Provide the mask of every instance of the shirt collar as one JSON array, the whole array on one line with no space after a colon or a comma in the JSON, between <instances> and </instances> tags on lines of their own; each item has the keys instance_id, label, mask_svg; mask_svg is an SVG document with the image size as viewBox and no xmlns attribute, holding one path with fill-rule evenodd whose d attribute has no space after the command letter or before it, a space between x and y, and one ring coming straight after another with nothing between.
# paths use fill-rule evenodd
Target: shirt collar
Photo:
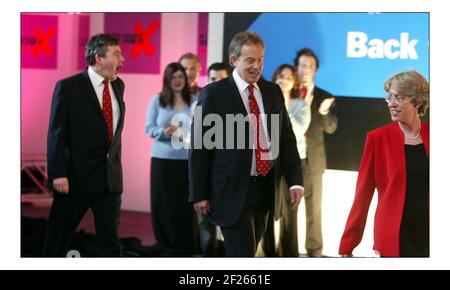
<instances>
[{"instance_id":1,"label":"shirt collar","mask_svg":"<svg viewBox=\"0 0 450 290\"><path fill-rule=\"evenodd\" d=\"M313 81L311 84L306 87L308 90L308 92L312 92L314 90L315 84Z\"/></svg>"},{"instance_id":2,"label":"shirt collar","mask_svg":"<svg viewBox=\"0 0 450 290\"><path fill-rule=\"evenodd\" d=\"M246 90L249 85L249 83L248 83L243 79L241 77L238 73L236 69L234 69L232 75L235 82L237 86L240 93L244 92ZM260 90L257 83L254 83L253 85L259 92Z\"/></svg>"},{"instance_id":3,"label":"shirt collar","mask_svg":"<svg viewBox=\"0 0 450 290\"><path fill-rule=\"evenodd\" d=\"M88 74L91 80L97 87L101 85L103 82L105 78L100 75L93 70L91 66L89 66L88 70Z\"/></svg>"}]
</instances>

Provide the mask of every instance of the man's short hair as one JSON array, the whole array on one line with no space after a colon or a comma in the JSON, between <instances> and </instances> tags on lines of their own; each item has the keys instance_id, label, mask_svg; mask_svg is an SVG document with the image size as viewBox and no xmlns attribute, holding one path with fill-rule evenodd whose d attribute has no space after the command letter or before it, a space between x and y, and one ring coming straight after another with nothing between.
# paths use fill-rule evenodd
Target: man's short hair
<instances>
[{"instance_id":1,"label":"man's short hair","mask_svg":"<svg viewBox=\"0 0 450 290\"><path fill-rule=\"evenodd\" d=\"M200 67L201 63L200 58L195 54L191 52L189 52L184 54L179 58L178 62L181 63L182 60L185 59L191 59L195 60L196 65Z\"/></svg>"},{"instance_id":2,"label":"man's short hair","mask_svg":"<svg viewBox=\"0 0 450 290\"><path fill-rule=\"evenodd\" d=\"M85 47L85 56L87 64L91 66L96 64L96 60L95 57L98 53L101 57L105 57L107 52L107 46L114 46L120 44L117 38L109 34L97 34L92 36L88 42Z\"/></svg>"},{"instance_id":3,"label":"man's short hair","mask_svg":"<svg viewBox=\"0 0 450 290\"><path fill-rule=\"evenodd\" d=\"M220 62L218 62L211 64L208 68L208 77L211 70L217 71L221 71L223 70L227 72L227 75L231 74L230 73L230 68L228 64Z\"/></svg>"},{"instance_id":4,"label":"man's short hair","mask_svg":"<svg viewBox=\"0 0 450 290\"><path fill-rule=\"evenodd\" d=\"M235 35L231 41L228 50L230 62L231 64L231 56L234 55L237 59L241 55L241 51L243 46L247 44L251 44L258 45L262 46L264 49L264 42L263 40L257 33L244 31L245 32L240 32Z\"/></svg>"},{"instance_id":5,"label":"man's short hair","mask_svg":"<svg viewBox=\"0 0 450 290\"><path fill-rule=\"evenodd\" d=\"M304 48L296 52L296 57L294 60L295 66L298 67L299 62L299 58L304 55L313 57L315 59L316 63L316 69L320 68L319 67L319 60L317 56L312 49L308 48Z\"/></svg>"}]
</instances>

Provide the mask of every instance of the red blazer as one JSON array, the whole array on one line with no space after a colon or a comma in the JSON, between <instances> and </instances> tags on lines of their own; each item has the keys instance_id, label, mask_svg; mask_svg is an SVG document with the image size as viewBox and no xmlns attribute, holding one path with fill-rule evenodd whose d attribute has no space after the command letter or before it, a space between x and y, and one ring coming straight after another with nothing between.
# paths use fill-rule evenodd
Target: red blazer
<instances>
[{"instance_id":1,"label":"red blazer","mask_svg":"<svg viewBox=\"0 0 450 290\"><path fill-rule=\"evenodd\" d=\"M374 222L374 250L379 252L381 256L387 256L398 257L400 252L399 245L400 229L406 193L406 166L403 134L396 121L386 126L374 130L368 133L358 175L355 197L340 244L339 255L351 254L353 250L360 242L362 238L369 208L375 187L378 191L378 202ZM422 122L421 133L427 155L429 156L429 124Z\"/></svg>"}]
</instances>

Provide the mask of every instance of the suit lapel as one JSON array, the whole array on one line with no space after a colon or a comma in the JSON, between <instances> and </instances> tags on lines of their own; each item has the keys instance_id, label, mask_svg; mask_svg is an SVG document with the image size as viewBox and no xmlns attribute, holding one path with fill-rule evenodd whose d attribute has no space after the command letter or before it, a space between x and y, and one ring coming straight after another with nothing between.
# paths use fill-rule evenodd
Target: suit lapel
<instances>
[{"instance_id":1,"label":"suit lapel","mask_svg":"<svg viewBox=\"0 0 450 290\"><path fill-rule=\"evenodd\" d=\"M427 156L429 156L429 124L422 122L421 125L422 138L424 143L424 145L426 152Z\"/></svg>"},{"instance_id":2,"label":"suit lapel","mask_svg":"<svg viewBox=\"0 0 450 290\"><path fill-rule=\"evenodd\" d=\"M114 81L111 82L111 83L113 90L118 102L119 102L119 105L121 105L123 101L122 91L120 89L119 91L118 82L117 80Z\"/></svg>"},{"instance_id":3,"label":"suit lapel","mask_svg":"<svg viewBox=\"0 0 450 290\"><path fill-rule=\"evenodd\" d=\"M260 87L264 110L266 114L274 113L272 111L273 107L272 104L272 100L273 96L270 96L269 90L265 83L259 80L258 85Z\"/></svg>"},{"instance_id":4,"label":"suit lapel","mask_svg":"<svg viewBox=\"0 0 450 290\"><path fill-rule=\"evenodd\" d=\"M118 103L119 104L120 116L116 130L116 133L119 132L123 125L124 116L125 106L124 108L123 95L123 90L119 88L119 81L116 80L116 81L111 82L112 87Z\"/></svg>"},{"instance_id":5,"label":"suit lapel","mask_svg":"<svg viewBox=\"0 0 450 290\"><path fill-rule=\"evenodd\" d=\"M317 88L318 87L314 86L313 93L313 98L311 106L311 111L317 112L319 108L319 104L320 104L323 98L322 94L320 92Z\"/></svg>"},{"instance_id":6,"label":"suit lapel","mask_svg":"<svg viewBox=\"0 0 450 290\"><path fill-rule=\"evenodd\" d=\"M390 135L388 138L389 142L386 144L389 144L387 148L385 148L386 152L390 152L390 159L394 160L393 164L398 164L400 167L401 176L401 180L406 184L406 165L405 150L404 137L402 132L397 122L392 122L390 129Z\"/></svg>"},{"instance_id":7,"label":"suit lapel","mask_svg":"<svg viewBox=\"0 0 450 290\"><path fill-rule=\"evenodd\" d=\"M84 87L85 87L87 91L88 97L93 103L93 104L96 108L96 110L103 118L103 112L102 110L96 94L91 81L88 75L87 69L85 69L82 74L83 75ZM105 123L106 125L106 120Z\"/></svg>"},{"instance_id":8,"label":"suit lapel","mask_svg":"<svg viewBox=\"0 0 450 290\"><path fill-rule=\"evenodd\" d=\"M266 114L267 129L269 137L269 140L271 140L271 118L272 110L274 107L272 103L274 96L270 96L269 90L268 89L262 81L260 81L262 80L258 81L258 86L260 87L263 104L264 109L264 113Z\"/></svg>"},{"instance_id":9,"label":"suit lapel","mask_svg":"<svg viewBox=\"0 0 450 290\"><path fill-rule=\"evenodd\" d=\"M247 110L243 102L241 95L235 82L233 78L233 77L230 76L228 79L229 83L230 82L232 89L232 94L231 99L234 103L234 104L233 108L237 108L239 110L235 113L237 114L241 114L245 116L249 115L248 114Z\"/></svg>"}]
</instances>

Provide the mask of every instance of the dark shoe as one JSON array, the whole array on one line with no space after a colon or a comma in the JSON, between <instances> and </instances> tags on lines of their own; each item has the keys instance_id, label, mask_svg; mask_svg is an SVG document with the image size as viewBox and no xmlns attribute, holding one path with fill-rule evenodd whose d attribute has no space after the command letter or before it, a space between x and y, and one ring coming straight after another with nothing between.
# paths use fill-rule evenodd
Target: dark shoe
<instances>
[{"instance_id":1,"label":"dark shoe","mask_svg":"<svg viewBox=\"0 0 450 290\"><path fill-rule=\"evenodd\" d=\"M307 255L308 257L312 257L317 258L323 257L322 253L316 252L308 252Z\"/></svg>"}]
</instances>

